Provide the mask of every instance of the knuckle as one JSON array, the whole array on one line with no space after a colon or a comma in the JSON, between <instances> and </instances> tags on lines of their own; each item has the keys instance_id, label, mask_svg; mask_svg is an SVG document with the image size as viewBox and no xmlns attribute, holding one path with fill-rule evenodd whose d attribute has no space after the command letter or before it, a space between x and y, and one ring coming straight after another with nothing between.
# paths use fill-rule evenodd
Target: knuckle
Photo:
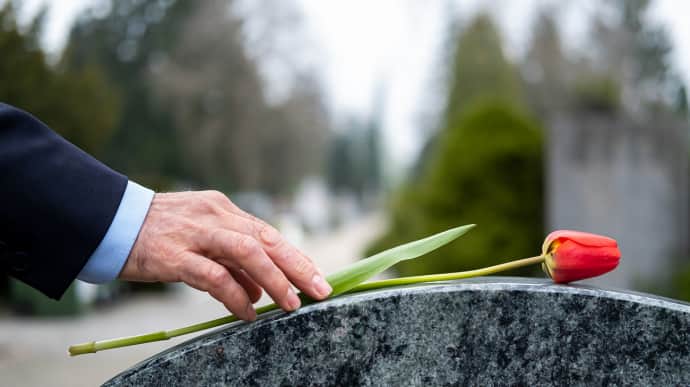
<instances>
[{"instance_id":1,"label":"knuckle","mask_svg":"<svg viewBox=\"0 0 690 387\"><path fill-rule=\"evenodd\" d=\"M311 262L303 258L297 258L293 268L295 273L300 276L304 276L312 273L312 271L313 271Z\"/></svg>"},{"instance_id":2,"label":"knuckle","mask_svg":"<svg viewBox=\"0 0 690 387\"><path fill-rule=\"evenodd\" d=\"M275 248L280 247L283 243L283 239L278 231L274 227L262 222L257 224L258 234L264 244Z\"/></svg>"},{"instance_id":3,"label":"knuckle","mask_svg":"<svg viewBox=\"0 0 690 387\"><path fill-rule=\"evenodd\" d=\"M235 210L239 210L239 208L229 197L224 195L224 198L226 203L231 209Z\"/></svg>"},{"instance_id":4,"label":"knuckle","mask_svg":"<svg viewBox=\"0 0 690 387\"><path fill-rule=\"evenodd\" d=\"M176 219L174 225L171 229L170 234L185 238L197 237L200 234L204 232L204 226L196 220L187 218L183 218L179 219Z\"/></svg>"},{"instance_id":5,"label":"knuckle","mask_svg":"<svg viewBox=\"0 0 690 387\"><path fill-rule=\"evenodd\" d=\"M233 304L243 308L247 306L246 305L250 303L248 298L245 292L244 292L240 289L235 289L235 291L230 292L229 298Z\"/></svg>"},{"instance_id":6,"label":"knuckle","mask_svg":"<svg viewBox=\"0 0 690 387\"><path fill-rule=\"evenodd\" d=\"M208 284L209 284L211 288L219 288L224 285L229 277L227 270L220 266L214 265L209 268L206 274L206 280Z\"/></svg>"},{"instance_id":7,"label":"knuckle","mask_svg":"<svg viewBox=\"0 0 690 387\"><path fill-rule=\"evenodd\" d=\"M244 302L240 300L233 296L230 296L227 300L223 302L226 307L232 314L241 318L240 316L243 316L249 303L250 302Z\"/></svg>"},{"instance_id":8,"label":"knuckle","mask_svg":"<svg viewBox=\"0 0 690 387\"><path fill-rule=\"evenodd\" d=\"M249 219L259 224L267 224L265 221L258 217L252 214L248 213L245 212Z\"/></svg>"},{"instance_id":9,"label":"knuckle","mask_svg":"<svg viewBox=\"0 0 690 387\"><path fill-rule=\"evenodd\" d=\"M232 208L234 205L231 201L225 194L221 192L216 190L212 190L209 195L210 199L219 205L223 207L227 207Z\"/></svg>"},{"instance_id":10,"label":"knuckle","mask_svg":"<svg viewBox=\"0 0 690 387\"><path fill-rule=\"evenodd\" d=\"M213 249L222 250L222 247L225 246L225 241L227 240L226 235L226 231L222 229L218 228L211 231L209 235L210 242Z\"/></svg>"},{"instance_id":11,"label":"knuckle","mask_svg":"<svg viewBox=\"0 0 690 387\"><path fill-rule=\"evenodd\" d=\"M223 292L222 296L224 305L235 314L239 314L243 312L248 304L250 303L246 296L241 290L237 289L233 289L233 291Z\"/></svg>"},{"instance_id":12,"label":"knuckle","mask_svg":"<svg viewBox=\"0 0 690 387\"><path fill-rule=\"evenodd\" d=\"M205 196L210 200L219 202L225 200L226 196L221 192L217 190L206 190L208 191L204 191Z\"/></svg>"},{"instance_id":13,"label":"knuckle","mask_svg":"<svg viewBox=\"0 0 690 387\"><path fill-rule=\"evenodd\" d=\"M238 207L239 210L242 216L252 222L255 223L255 227L260 230L260 226L267 224L261 219L248 212L245 211Z\"/></svg>"},{"instance_id":14,"label":"knuckle","mask_svg":"<svg viewBox=\"0 0 690 387\"><path fill-rule=\"evenodd\" d=\"M257 263L257 269L261 272L266 274L268 278L272 281L278 282L283 280L284 276L282 272L275 265L270 259L266 258L267 259L260 259Z\"/></svg>"},{"instance_id":15,"label":"knuckle","mask_svg":"<svg viewBox=\"0 0 690 387\"><path fill-rule=\"evenodd\" d=\"M185 250L181 250L177 251L170 251L165 254L171 258L168 262L169 267L169 271L172 273L176 280L183 280L183 281L188 279L193 280L194 274L192 270L190 270L192 264Z\"/></svg>"},{"instance_id":16,"label":"knuckle","mask_svg":"<svg viewBox=\"0 0 690 387\"><path fill-rule=\"evenodd\" d=\"M205 197L202 197L202 199L197 201L196 205L198 209L198 211L202 214L213 213L215 210L215 205L212 201Z\"/></svg>"},{"instance_id":17,"label":"knuckle","mask_svg":"<svg viewBox=\"0 0 690 387\"><path fill-rule=\"evenodd\" d=\"M236 255L241 258L246 258L252 256L258 252L259 247L258 242L254 239L248 236L244 235L237 236L236 245Z\"/></svg>"},{"instance_id":18,"label":"knuckle","mask_svg":"<svg viewBox=\"0 0 690 387\"><path fill-rule=\"evenodd\" d=\"M226 196L218 191L202 191L200 198L197 203L201 211L214 214L221 212L223 199Z\"/></svg>"}]
</instances>

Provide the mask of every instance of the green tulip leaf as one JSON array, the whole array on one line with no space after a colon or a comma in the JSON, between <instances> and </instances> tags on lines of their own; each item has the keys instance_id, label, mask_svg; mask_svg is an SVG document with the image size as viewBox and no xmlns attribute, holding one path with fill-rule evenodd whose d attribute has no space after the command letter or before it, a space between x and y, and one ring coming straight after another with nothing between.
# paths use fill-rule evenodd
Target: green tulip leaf
<instances>
[{"instance_id":1,"label":"green tulip leaf","mask_svg":"<svg viewBox=\"0 0 690 387\"><path fill-rule=\"evenodd\" d=\"M463 235L476 225L472 224L450 229L440 233L418 240L397 246L356 262L337 272L327 277L327 280L333 289L331 296L339 295L348 291L374 276L386 270L399 262L416 258L435 250Z\"/></svg>"}]
</instances>

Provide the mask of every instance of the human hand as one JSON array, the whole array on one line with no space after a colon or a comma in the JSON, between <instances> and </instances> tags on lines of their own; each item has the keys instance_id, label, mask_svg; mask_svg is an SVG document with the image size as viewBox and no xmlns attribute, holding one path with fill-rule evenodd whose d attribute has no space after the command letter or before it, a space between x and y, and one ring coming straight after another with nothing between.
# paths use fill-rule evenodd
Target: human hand
<instances>
[{"instance_id":1,"label":"human hand","mask_svg":"<svg viewBox=\"0 0 690 387\"><path fill-rule=\"evenodd\" d=\"M300 307L300 301L292 288L291 283L314 299L325 299L332 290L319 270L308 257L287 242L277 230L259 219L243 211L217 190L196 192L162 193L155 195L146 218L119 278L132 281L183 282L197 289L207 292L238 317L245 320L255 320L256 314L252 304L260 298L263 288L283 310L292 311Z\"/></svg>"}]
</instances>

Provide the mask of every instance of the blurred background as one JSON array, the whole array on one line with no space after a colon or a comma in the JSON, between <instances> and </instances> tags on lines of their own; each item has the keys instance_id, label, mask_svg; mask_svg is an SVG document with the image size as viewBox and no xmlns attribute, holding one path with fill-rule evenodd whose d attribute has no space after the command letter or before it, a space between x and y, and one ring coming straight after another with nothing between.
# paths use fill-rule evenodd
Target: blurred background
<instances>
[{"instance_id":1,"label":"blurred background","mask_svg":"<svg viewBox=\"0 0 690 387\"><path fill-rule=\"evenodd\" d=\"M271 222L329 273L365 255L460 224L476 223L480 226L457 242L425 258L396 266L399 275L464 270L538 254L543 238L551 229L570 228L610 235L618 240L624 257L618 270L589 283L604 287L634 289L690 301L688 163L690 152L687 89L690 78L690 4L673 0L541 1L367 1L270 0L80 0L76 1L0 0L0 100L31 112L69 140L136 181L159 191L218 188L243 208ZM69 344L176 327L224 315L224 308L205 295L185 287L118 283L97 286L76 282L60 302L51 301L18 282L0 274L0 385L95 385L174 343L154 344L70 359L65 352ZM537 270L522 270L511 274L542 276Z\"/></svg>"}]
</instances>

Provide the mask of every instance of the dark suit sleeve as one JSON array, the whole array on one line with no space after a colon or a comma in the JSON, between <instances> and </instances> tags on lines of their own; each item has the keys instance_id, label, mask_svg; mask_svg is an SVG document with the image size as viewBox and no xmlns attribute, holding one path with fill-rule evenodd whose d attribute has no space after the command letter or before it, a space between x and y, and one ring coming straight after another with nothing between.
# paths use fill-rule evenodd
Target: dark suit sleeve
<instances>
[{"instance_id":1,"label":"dark suit sleeve","mask_svg":"<svg viewBox=\"0 0 690 387\"><path fill-rule=\"evenodd\" d=\"M117 210L127 184L127 178L102 164L58 135L37 119L25 112L0 102L0 269L55 299L60 297L79 273L104 236Z\"/></svg>"}]
</instances>

